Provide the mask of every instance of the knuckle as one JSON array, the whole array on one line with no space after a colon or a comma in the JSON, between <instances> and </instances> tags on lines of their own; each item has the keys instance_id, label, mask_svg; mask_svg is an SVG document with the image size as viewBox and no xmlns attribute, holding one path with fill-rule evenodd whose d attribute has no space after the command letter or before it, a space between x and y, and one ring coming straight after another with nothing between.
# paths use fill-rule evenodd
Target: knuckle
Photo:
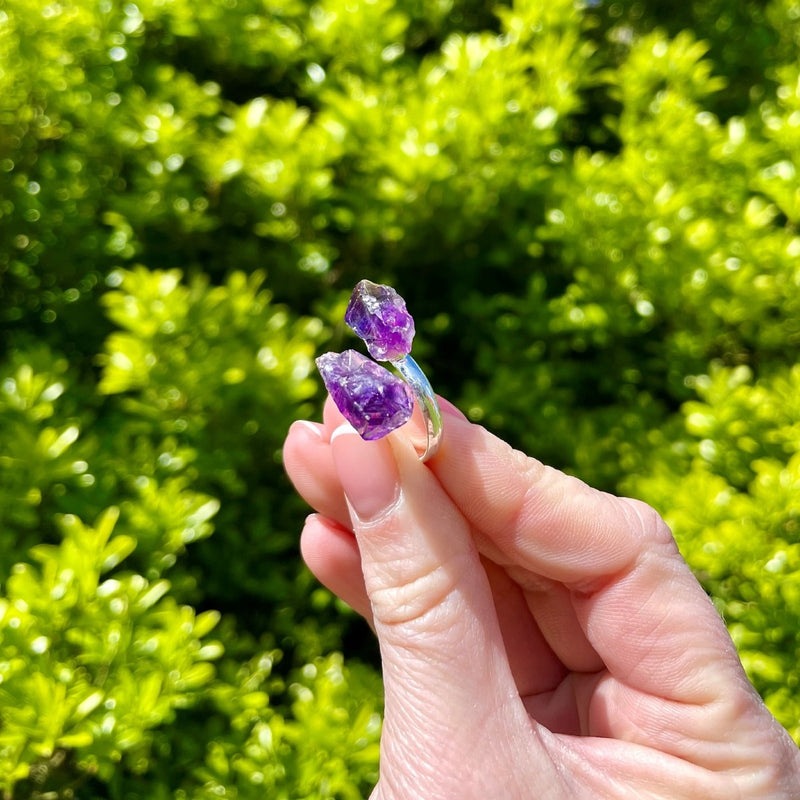
<instances>
[{"instance_id":1,"label":"knuckle","mask_svg":"<svg viewBox=\"0 0 800 800\"><path fill-rule=\"evenodd\" d=\"M675 541L671 530L661 515L656 509L645 502L634 498L624 497L619 498L623 508L623 512L633 528L637 530L643 538L652 540L661 543L671 543Z\"/></svg>"},{"instance_id":2,"label":"knuckle","mask_svg":"<svg viewBox=\"0 0 800 800\"><path fill-rule=\"evenodd\" d=\"M414 575L403 575L403 569L393 569L389 564L379 585L368 586L373 613L377 624L390 628L444 629L451 625L462 609L462 604L458 601L461 570L452 561L443 563L431 563L421 570L417 570Z\"/></svg>"}]
</instances>

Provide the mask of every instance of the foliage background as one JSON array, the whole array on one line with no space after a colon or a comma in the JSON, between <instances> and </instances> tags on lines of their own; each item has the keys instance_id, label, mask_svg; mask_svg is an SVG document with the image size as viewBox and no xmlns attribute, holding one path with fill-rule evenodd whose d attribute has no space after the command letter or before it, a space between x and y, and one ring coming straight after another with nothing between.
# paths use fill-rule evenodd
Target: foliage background
<instances>
[{"instance_id":1,"label":"foliage background","mask_svg":"<svg viewBox=\"0 0 800 800\"><path fill-rule=\"evenodd\" d=\"M665 513L686 556L724 615L752 680L782 723L800 741L800 188L800 7L792 0L709 2L418 0L7 0L0 8L0 786L4 798L360 798L375 780L382 699L369 632L310 578L298 560L297 537L305 511L283 477L279 449L290 420L317 415L323 395L313 369L314 354L350 344L340 321L349 290L360 277L392 283L403 293L419 325L415 351L438 390L512 443L603 488L642 496Z\"/></svg>"}]
</instances>

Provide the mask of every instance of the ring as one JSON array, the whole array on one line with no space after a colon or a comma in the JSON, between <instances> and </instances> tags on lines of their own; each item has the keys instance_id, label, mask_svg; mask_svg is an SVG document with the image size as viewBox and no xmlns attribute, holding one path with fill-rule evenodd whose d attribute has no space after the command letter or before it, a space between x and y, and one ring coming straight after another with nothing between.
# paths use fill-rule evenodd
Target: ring
<instances>
[{"instance_id":1,"label":"ring","mask_svg":"<svg viewBox=\"0 0 800 800\"><path fill-rule=\"evenodd\" d=\"M429 381L414 359L409 354L402 358L391 362L411 388L421 410L426 430L426 448L419 458L423 463L437 453L442 438L443 426L442 417L439 405L431 385Z\"/></svg>"},{"instance_id":2,"label":"ring","mask_svg":"<svg viewBox=\"0 0 800 800\"><path fill-rule=\"evenodd\" d=\"M351 349L340 353L326 353L315 360L326 388L343 416L366 441L379 439L408 422L411 417L415 400L420 407L426 432L426 445L419 458L424 463L438 451L443 436L443 422L439 405L430 383L410 353L415 330L414 323L401 296L391 287L362 280L355 287L345 314L345 322L364 342L374 361ZM394 366L400 377L374 362L384 360Z\"/></svg>"}]
</instances>

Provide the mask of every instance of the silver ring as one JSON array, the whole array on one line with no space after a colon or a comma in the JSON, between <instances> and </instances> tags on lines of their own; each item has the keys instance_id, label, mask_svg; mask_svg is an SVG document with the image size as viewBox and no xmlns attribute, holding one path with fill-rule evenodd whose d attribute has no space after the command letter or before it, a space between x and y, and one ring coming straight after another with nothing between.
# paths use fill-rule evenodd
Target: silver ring
<instances>
[{"instance_id":1,"label":"silver ring","mask_svg":"<svg viewBox=\"0 0 800 800\"><path fill-rule=\"evenodd\" d=\"M390 362L397 370L405 381L411 388L421 410L426 430L426 447L419 459L424 462L435 455L439 448L442 437L443 425L441 413L435 394L429 381L414 359L409 355Z\"/></svg>"}]
</instances>

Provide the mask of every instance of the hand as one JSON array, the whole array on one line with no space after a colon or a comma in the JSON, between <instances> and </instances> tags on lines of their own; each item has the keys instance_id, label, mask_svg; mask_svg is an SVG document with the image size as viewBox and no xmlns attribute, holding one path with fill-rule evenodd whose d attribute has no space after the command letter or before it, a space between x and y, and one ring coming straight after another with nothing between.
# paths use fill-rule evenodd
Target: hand
<instances>
[{"instance_id":1,"label":"hand","mask_svg":"<svg viewBox=\"0 0 800 800\"><path fill-rule=\"evenodd\" d=\"M657 514L643 503L601 493L512 449L444 402L445 436L439 454L423 465L402 429L377 442L362 442L328 401L324 425L301 421L292 426L284 450L286 468L298 491L318 513L308 518L301 540L302 555L319 580L369 621L380 642L385 692L380 777L371 800L674 798L697 800L800 797L800 752L747 681L731 640L714 607L679 554L672 535Z\"/></svg>"}]
</instances>

